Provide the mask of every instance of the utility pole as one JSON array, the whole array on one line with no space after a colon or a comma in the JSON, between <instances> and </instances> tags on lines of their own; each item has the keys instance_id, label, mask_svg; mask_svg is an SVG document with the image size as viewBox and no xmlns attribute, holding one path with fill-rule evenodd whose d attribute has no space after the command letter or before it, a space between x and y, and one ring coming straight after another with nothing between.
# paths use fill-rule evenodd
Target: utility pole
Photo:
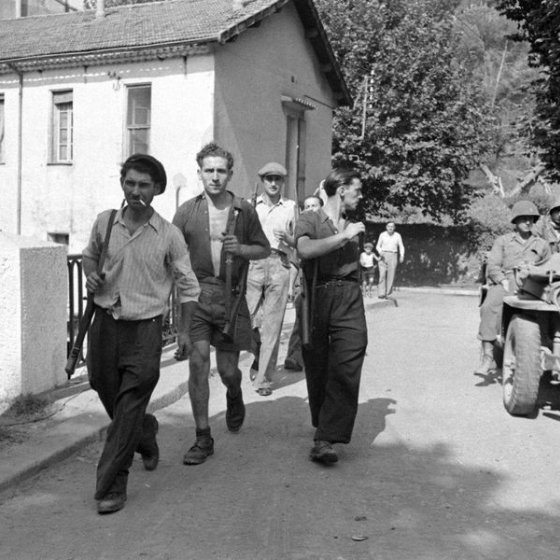
<instances>
[{"instance_id":1,"label":"utility pole","mask_svg":"<svg viewBox=\"0 0 560 560\"><path fill-rule=\"evenodd\" d=\"M372 68L369 76L367 75L364 76L364 82L363 86L364 90L363 100L362 123L361 140L363 141L365 138L365 132L367 116L367 111L368 107L372 102L374 73Z\"/></svg>"}]
</instances>

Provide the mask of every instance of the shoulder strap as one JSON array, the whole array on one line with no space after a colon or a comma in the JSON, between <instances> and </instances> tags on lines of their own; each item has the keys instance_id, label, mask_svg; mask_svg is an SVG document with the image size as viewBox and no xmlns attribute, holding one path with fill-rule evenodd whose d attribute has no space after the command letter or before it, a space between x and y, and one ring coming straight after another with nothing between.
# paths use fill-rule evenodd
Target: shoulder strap
<instances>
[{"instance_id":1,"label":"shoulder strap","mask_svg":"<svg viewBox=\"0 0 560 560\"><path fill-rule=\"evenodd\" d=\"M117 210L113 209L110 214L107 226L104 240L100 256L97 267L97 273L101 276L103 268L105 259L107 254L109 242Z\"/></svg>"}]
</instances>

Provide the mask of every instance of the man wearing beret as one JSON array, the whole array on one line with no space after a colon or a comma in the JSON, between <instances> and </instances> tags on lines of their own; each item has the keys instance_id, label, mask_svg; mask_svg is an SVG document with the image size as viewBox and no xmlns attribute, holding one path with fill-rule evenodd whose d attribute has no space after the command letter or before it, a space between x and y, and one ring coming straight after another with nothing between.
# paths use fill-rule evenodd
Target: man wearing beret
<instances>
[{"instance_id":1,"label":"man wearing beret","mask_svg":"<svg viewBox=\"0 0 560 560\"><path fill-rule=\"evenodd\" d=\"M126 203L116 214L110 210L102 212L95 221L88 246L83 250L83 265L88 293L93 293L96 309L88 340L88 373L91 386L97 393L111 420L102 454L98 464L95 497L99 514L116 512L124 507L127 496L127 478L135 451L141 454L145 470L153 471L158 465L159 453L156 436L159 426L155 417L145 411L159 377L160 369L162 322L173 283L177 286L181 308L181 320L177 343L184 353L189 354L190 340L188 334L190 318L200 292L198 282L192 270L187 246L179 229L161 217L151 206L154 196L164 192L166 185L166 172L158 160L146 154L136 154L129 157L121 167L120 180ZM97 270L102 250L106 254L103 269Z\"/></svg>"},{"instance_id":2,"label":"man wearing beret","mask_svg":"<svg viewBox=\"0 0 560 560\"><path fill-rule=\"evenodd\" d=\"M251 369L251 376L255 390L262 396L269 396L272 392L270 385L272 374L276 367L282 323L287 303L290 283L290 269L293 258L294 239L293 235L297 209L296 203L283 197L282 193L287 172L284 166L275 162L269 162L257 172L262 183L263 193L256 199L256 210L264 232L271 246L271 253L268 258L258 261L252 261L249 268L247 287L247 300L256 340L255 351L255 361Z\"/></svg>"}]
</instances>

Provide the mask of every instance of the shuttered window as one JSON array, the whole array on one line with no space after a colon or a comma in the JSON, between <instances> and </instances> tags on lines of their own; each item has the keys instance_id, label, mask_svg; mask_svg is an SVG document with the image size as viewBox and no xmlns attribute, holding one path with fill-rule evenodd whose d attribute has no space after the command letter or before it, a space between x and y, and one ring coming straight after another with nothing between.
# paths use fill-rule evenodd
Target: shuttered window
<instances>
[{"instance_id":1,"label":"shuttered window","mask_svg":"<svg viewBox=\"0 0 560 560\"><path fill-rule=\"evenodd\" d=\"M126 137L127 156L137 153L141 153L148 154L150 146L151 105L151 85L139 85L127 87L127 106Z\"/></svg>"},{"instance_id":2,"label":"shuttered window","mask_svg":"<svg viewBox=\"0 0 560 560\"><path fill-rule=\"evenodd\" d=\"M69 91L53 92L52 130L51 133L52 142L51 151L51 161L54 163L70 163L73 159L73 91Z\"/></svg>"}]
</instances>

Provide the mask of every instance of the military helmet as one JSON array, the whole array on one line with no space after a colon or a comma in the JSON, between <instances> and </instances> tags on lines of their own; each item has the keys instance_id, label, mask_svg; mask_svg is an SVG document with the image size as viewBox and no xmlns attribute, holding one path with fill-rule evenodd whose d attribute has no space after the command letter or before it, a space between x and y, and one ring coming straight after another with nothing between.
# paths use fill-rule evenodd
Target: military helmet
<instances>
[{"instance_id":1,"label":"military helmet","mask_svg":"<svg viewBox=\"0 0 560 560\"><path fill-rule=\"evenodd\" d=\"M549 215L553 210L558 209L560 208L560 197L555 198L555 199L550 207L549 211Z\"/></svg>"},{"instance_id":2,"label":"military helmet","mask_svg":"<svg viewBox=\"0 0 560 560\"><path fill-rule=\"evenodd\" d=\"M526 200L522 200L515 203L512 209L512 216L511 223L515 223L516 219L523 216L528 216L533 217L535 222L540 216L537 208L533 202Z\"/></svg>"}]
</instances>

